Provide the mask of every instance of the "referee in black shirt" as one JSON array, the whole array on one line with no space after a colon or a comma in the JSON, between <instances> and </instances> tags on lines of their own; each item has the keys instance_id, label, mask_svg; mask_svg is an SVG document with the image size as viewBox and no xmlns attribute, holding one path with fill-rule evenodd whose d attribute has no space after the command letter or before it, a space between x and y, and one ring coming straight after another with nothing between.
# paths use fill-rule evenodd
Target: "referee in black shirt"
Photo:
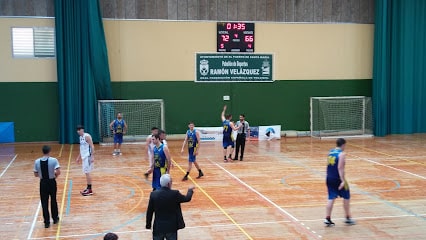
<instances>
[{"instance_id":1,"label":"referee in black shirt","mask_svg":"<svg viewBox=\"0 0 426 240\"><path fill-rule=\"evenodd\" d=\"M245 116L244 114L240 114L239 119L241 120L237 121L236 126L238 129L237 137L236 142L236 147L235 156L233 160L238 160L239 150L241 146L240 162L241 161L243 161L245 147L246 137L249 137L250 135L250 131L249 124L246 120L245 122Z\"/></svg>"},{"instance_id":2,"label":"referee in black shirt","mask_svg":"<svg viewBox=\"0 0 426 240\"><path fill-rule=\"evenodd\" d=\"M59 163L57 159L50 156L51 147L45 145L42 149L44 156L36 160L34 166L34 176L40 178L40 195L44 221L45 227L47 229L50 225L50 219L48 206L49 200L49 196L51 201L51 211L54 224L58 223L59 219L57 202L56 198L57 192L56 176L57 178L60 174L60 167Z\"/></svg>"}]
</instances>

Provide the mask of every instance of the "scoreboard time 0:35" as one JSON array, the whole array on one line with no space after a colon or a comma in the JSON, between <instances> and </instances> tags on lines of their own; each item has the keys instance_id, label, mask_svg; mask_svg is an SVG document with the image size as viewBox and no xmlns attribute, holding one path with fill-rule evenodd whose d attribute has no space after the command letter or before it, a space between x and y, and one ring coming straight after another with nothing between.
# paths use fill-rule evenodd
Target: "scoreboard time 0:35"
<instances>
[{"instance_id":1,"label":"scoreboard time 0:35","mask_svg":"<svg viewBox=\"0 0 426 240\"><path fill-rule=\"evenodd\" d=\"M217 52L254 52L254 23L236 22L217 22Z\"/></svg>"}]
</instances>

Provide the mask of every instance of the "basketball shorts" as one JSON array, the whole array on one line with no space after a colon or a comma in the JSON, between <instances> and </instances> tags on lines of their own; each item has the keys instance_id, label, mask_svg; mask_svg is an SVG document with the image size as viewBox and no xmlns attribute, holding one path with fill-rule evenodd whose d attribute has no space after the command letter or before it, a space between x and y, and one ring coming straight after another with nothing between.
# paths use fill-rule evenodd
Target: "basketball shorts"
<instances>
[{"instance_id":1,"label":"basketball shorts","mask_svg":"<svg viewBox=\"0 0 426 240\"><path fill-rule=\"evenodd\" d=\"M193 148L189 148L188 151L189 154L188 157L189 162L195 162L196 160L196 156L194 155L195 149Z\"/></svg>"},{"instance_id":2,"label":"basketball shorts","mask_svg":"<svg viewBox=\"0 0 426 240\"><path fill-rule=\"evenodd\" d=\"M229 147L230 145L233 149L234 147L234 142L231 136L224 136L223 139L223 148L225 149Z\"/></svg>"},{"instance_id":3,"label":"basketball shorts","mask_svg":"<svg viewBox=\"0 0 426 240\"><path fill-rule=\"evenodd\" d=\"M123 134L116 134L118 133L114 134L114 143L122 144L123 140Z\"/></svg>"},{"instance_id":4,"label":"basketball shorts","mask_svg":"<svg viewBox=\"0 0 426 240\"><path fill-rule=\"evenodd\" d=\"M327 178L326 181L326 183L328 191L328 199L331 200L336 198L341 197L344 199L350 199L350 192L348 184L346 183L344 188L340 190L338 189L340 184L341 184L341 180L339 179L331 178Z\"/></svg>"},{"instance_id":5,"label":"basketball shorts","mask_svg":"<svg viewBox=\"0 0 426 240\"><path fill-rule=\"evenodd\" d=\"M82 159L82 169L84 174L89 173L94 169L94 164L95 163L91 162L92 158L91 156L87 156L83 158Z\"/></svg>"}]
</instances>

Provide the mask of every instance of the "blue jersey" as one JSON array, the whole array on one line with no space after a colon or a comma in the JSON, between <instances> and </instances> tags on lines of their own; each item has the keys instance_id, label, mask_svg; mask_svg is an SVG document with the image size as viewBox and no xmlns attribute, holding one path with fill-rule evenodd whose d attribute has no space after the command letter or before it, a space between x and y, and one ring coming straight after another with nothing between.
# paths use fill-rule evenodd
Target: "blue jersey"
<instances>
[{"instance_id":1,"label":"blue jersey","mask_svg":"<svg viewBox=\"0 0 426 240\"><path fill-rule=\"evenodd\" d=\"M195 149L197 147L198 143L197 135L196 134L196 130L194 129L193 131L187 130L188 149L190 150L190 151Z\"/></svg>"},{"instance_id":2,"label":"blue jersey","mask_svg":"<svg viewBox=\"0 0 426 240\"><path fill-rule=\"evenodd\" d=\"M162 143L159 147L155 146L154 147L153 151L154 155L154 164L153 175L152 186L155 190L161 188L160 181L161 175L165 174L167 169L166 162L166 156L164 150L164 146Z\"/></svg>"},{"instance_id":3,"label":"blue jersey","mask_svg":"<svg viewBox=\"0 0 426 240\"><path fill-rule=\"evenodd\" d=\"M228 120L224 120L222 126L223 124L223 135L224 137L228 137L232 135L232 129L230 125L230 121Z\"/></svg>"},{"instance_id":4,"label":"blue jersey","mask_svg":"<svg viewBox=\"0 0 426 240\"><path fill-rule=\"evenodd\" d=\"M327 167L327 178L340 179L339 170L338 172L339 154L343 151L339 148L336 148L329 151L327 162L328 162Z\"/></svg>"},{"instance_id":5,"label":"blue jersey","mask_svg":"<svg viewBox=\"0 0 426 240\"><path fill-rule=\"evenodd\" d=\"M123 119L121 120L115 119L112 127L116 134L123 134L124 129L125 125L125 121Z\"/></svg>"}]
</instances>

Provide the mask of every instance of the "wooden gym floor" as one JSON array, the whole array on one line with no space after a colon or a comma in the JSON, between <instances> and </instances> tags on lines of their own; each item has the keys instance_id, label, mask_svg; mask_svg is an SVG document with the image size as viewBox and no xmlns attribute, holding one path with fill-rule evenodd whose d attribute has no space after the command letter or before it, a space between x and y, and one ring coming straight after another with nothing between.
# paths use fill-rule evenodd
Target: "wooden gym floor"
<instances>
[{"instance_id":1,"label":"wooden gym floor","mask_svg":"<svg viewBox=\"0 0 426 240\"><path fill-rule=\"evenodd\" d=\"M359 139L348 139L347 151L348 159L346 170L352 193L351 210L357 225L347 226L343 223L344 217L341 198L336 201L332 217L337 226L326 228L323 224L326 200L326 189L324 181L327 151L334 146L334 140L322 140L307 138L284 138L280 141L247 142L244 162L223 163L221 143L202 143L198 161L205 175L202 179L195 179L196 173L194 168L191 173L192 178L186 182L181 182L187 165L187 153L180 154L181 141L170 141L169 145L174 163L171 173L174 181L173 187L185 193L188 186L192 184L196 187L192 201L182 205L187 228L179 231L179 239L368 239L426 239L426 134L396 135L383 138ZM52 144L52 155L60 160L62 174L58 180L58 202L61 220L58 224L45 229L43 224L39 196L39 182L32 172L34 160L41 155L42 143L32 144L0 144L0 239L101 239L106 232L113 231L122 239L151 239L151 231L145 229L145 213L151 188L150 181L144 180L143 173L147 167L144 145L123 145L123 156L113 157L111 146L96 146L96 158L93 182L94 196L82 197L79 192L85 187L85 177L75 159L79 150L78 145L66 145Z\"/></svg>"}]
</instances>

